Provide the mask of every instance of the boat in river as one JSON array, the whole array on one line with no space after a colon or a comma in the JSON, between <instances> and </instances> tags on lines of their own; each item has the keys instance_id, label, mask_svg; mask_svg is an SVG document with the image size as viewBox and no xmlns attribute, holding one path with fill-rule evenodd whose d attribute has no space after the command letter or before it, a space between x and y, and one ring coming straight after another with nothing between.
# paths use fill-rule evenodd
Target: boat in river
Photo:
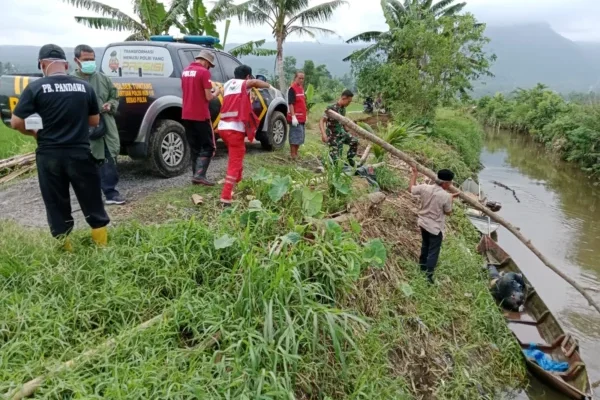
<instances>
[{"instance_id":1,"label":"boat in river","mask_svg":"<svg viewBox=\"0 0 600 400\"><path fill-rule=\"evenodd\" d=\"M514 261L490 236L484 234L476 250L485 257L488 264L494 265L498 271L521 273L527 289L524 306L520 311L503 311L508 326L523 350L527 350L533 344L548 357L554 361L568 363L568 369L563 372L550 372L544 369L534 360L524 355L528 370L544 384L567 396L572 399L583 400L593 400L593 391L586 366L581 357L577 340L570 334L565 332L554 316Z\"/></svg>"},{"instance_id":2,"label":"boat in river","mask_svg":"<svg viewBox=\"0 0 600 400\"><path fill-rule=\"evenodd\" d=\"M481 187L481 185L470 178L469 178L464 181L460 187L460 190L464 193L488 208L495 212L499 211L501 207L500 203L487 200L486 196ZM494 234L498 229L500 225L498 223L491 221L489 217L482 212L469 206L466 211L467 216L474 227L483 235Z\"/></svg>"}]
</instances>

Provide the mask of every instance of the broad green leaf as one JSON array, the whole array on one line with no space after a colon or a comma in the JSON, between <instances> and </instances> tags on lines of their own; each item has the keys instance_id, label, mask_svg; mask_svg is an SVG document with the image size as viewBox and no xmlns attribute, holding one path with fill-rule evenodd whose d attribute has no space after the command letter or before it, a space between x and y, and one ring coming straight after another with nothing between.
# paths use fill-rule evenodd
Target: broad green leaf
<instances>
[{"instance_id":1,"label":"broad green leaf","mask_svg":"<svg viewBox=\"0 0 600 400\"><path fill-rule=\"evenodd\" d=\"M253 211L259 211L263 209L262 206L262 202L259 200L256 199L249 202L249 209Z\"/></svg>"},{"instance_id":2,"label":"broad green leaf","mask_svg":"<svg viewBox=\"0 0 600 400\"><path fill-rule=\"evenodd\" d=\"M340 180L337 180L333 182L333 185L340 194L346 195L350 193L350 185L346 182L344 182Z\"/></svg>"},{"instance_id":3,"label":"broad green leaf","mask_svg":"<svg viewBox=\"0 0 600 400\"><path fill-rule=\"evenodd\" d=\"M254 181L261 181L265 182L270 180L272 178L272 174L263 167L261 167L252 177L253 182Z\"/></svg>"},{"instance_id":4,"label":"broad green leaf","mask_svg":"<svg viewBox=\"0 0 600 400\"><path fill-rule=\"evenodd\" d=\"M227 248L232 246L236 240L237 239L228 235L229 234L225 234L222 236L214 240L214 245L215 249L222 249Z\"/></svg>"},{"instance_id":5,"label":"broad green leaf","mask_svg":"<svg viewBox=\"0 0 600 400\"><path fill-rule=\"evenodd\" d=\"M292 179L288 176L283 177L276 177L272 182L271 187L268 193L270 199L274 202L278 202L288 191L291 185Z\"/></svg>"},{"instance_id":6,"label":"broad green leaf","mask_svg":"<svg viewBox=\"0 0 600 400\"><path fill-rule=\"evenodd\" d=\"M341 226L336 222L330 219L325 222L325 224L327 232L332 233L336 236L339 236L343 232Z\"/></svg>"},{"instance_id":7,"label":"broad green leaf","mask_svg":"<svg viewBox=\"0 0 600 400\"><path fill-rule=\"evenodd\" d=\"M404 282L401 286L401 289L403 293L406 297L410 297L414 294L414 290L412 288L408 283Z\"/></svg>"},{"instance_id":8,"label":"broad green leaf","mask_svg":"<svg viewBox=\"0 0 600 400\"><path fill-rule=\"evenodd\" d=\"M303 202L302 207L304 215L309 217L313 217L321 212L323 201L323 196L322 192L312 192L309 188L305 187L302 192L302 198Z\"/></svg>"},{"instance_id":9,"label":"broad green leaf","mask_svg":"<svg viewBox=\"0 0 600 400\"><path fill-rule=\"evenodd\" d=\"M299 242L302 238L300 234L296 232L289 232L289 233L282 237L283 243L295 244Z\"/></svg>"},{"instance_id":10,"label":"broad green leaf","mask_svg":"<svg viewBox=\"0 0 600 400\"><path fill-rule=\"evenodd\" d=\"M371 263L378 267L383 267L387 259L387 251L383 243L380 239L374 239L365 244L364 255L365 260Z\"/></svg>"},{"instance_id":11,"label":"broad green leaf","mask_svg":"<svg viewBox=\"0 0 600 400\"><path fill-rule=\"evenodd\" d=\"M357 235L361 233L362 232L362 228L360 224L357 221L353 220L350 223L351 230Z\"/></svg>"}]
</instances>

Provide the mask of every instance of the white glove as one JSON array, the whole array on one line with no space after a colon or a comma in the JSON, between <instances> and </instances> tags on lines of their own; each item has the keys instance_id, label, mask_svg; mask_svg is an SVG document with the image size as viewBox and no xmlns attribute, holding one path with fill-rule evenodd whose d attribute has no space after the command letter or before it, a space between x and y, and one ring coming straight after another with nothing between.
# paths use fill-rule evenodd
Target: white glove
<instances>
[{"instance_id":1,"label":"white glove","mask_svg":"<svg viewBox=\"0 0 600 400\"><path fill-rule=\"evenodd\" d=\"M292 116L292 126L297 127L299 123L297 118L294 114L294 116Z\"/></svg>"}]
</instances>

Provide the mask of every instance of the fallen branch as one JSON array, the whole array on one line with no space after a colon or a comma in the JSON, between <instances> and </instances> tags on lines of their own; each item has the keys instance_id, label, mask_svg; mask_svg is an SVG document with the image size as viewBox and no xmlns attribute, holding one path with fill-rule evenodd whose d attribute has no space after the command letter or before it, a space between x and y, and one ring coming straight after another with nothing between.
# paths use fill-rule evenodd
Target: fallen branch
<instances>
[{"instance_id":1,"label":"fallen branch","mask_svg":"<svg viewBox=\"0 0 600 400\"><path fill-rule=\"evenodd\" d=\"M488 209L483 205L467 196L458 189L451 187L450 191L453 193L458 193L458 196L472 207L482 212L496 222L502 225L528 247L544 264L567 282L586 298L589 304L593 307L600 313L600 307L584 289L576 282L551 263L532 243L532 242L520 233L519 229L495 213ZM408 164L413 166L422 174L436 181L437 176L434 172L420 164L414 159L383 140L379 137L370 133L356 124L351 120L336 113L330 110L325 111L329 117L341 123L362 138L380 146L385 150Z\"/></svg>"},{"instance_id":2,"label":"fallen branch","mask_svg":"<svg viewBox=\"0 0 600 400\"><path fill-rule=\"evenodd\" d=\"M370 152L371 152L372 146L370 143L365 149L359 161L358 166L362 166L366 161L369 156Z\"/></svg>"},{"instance_id":3,"label":"fallen branch","mask_svg":"<svg viewBox=\"0 0 600 400\"><path fill-rule=\"evenodd\" d=\"M30 396L39 388L47 377L73 367L76 363L92 357L96 355L100 352L116 345L118 342L117 338L111 338L101 344L96 348L85 351L76 357L53 368L50 368L47 374L39 376L27 382L19 389L5 394L5 398L9 398L13 400L20 400ZM142 331L154 325L166 317L164 313L163 313L137 326L127 333Z\"/></svg>"},{"instance_id":4,"label":"fallen branch","mask_svg":"<svg viewBox=\"0 0 600 400\"><path fill-rule=\"evenodd\" d=\"M8 182L18 177L19 176L31 171L35 169L37 165L33 164L23 168L17 169L13 171L7 175L1 178L0 179L0 184L3 184Z\"/></svg>"},{"instance_id":5,"label":"fallen branch","mask_svg":"<svg viewBox=\"0 0 600 400\"><path fill-rule=\"evenodd\" d=\"M2 169L13 168L29 164L35 161L35 153L26 153L28 154L14 156L7 159L0 160L0 170Z\"/></svg>"},{"instance_id":6,"label":"fallen branch","mask_svg":"<svg viewBox=\"0 0 600 400\"><path fill-rule=\"evenodd\" d=\"M516 194L516 191L513 189L497 181L492 181L492 183L507 190L512 192L515 199L520 203L520 201Z\"/></svg>"}]
</instances>

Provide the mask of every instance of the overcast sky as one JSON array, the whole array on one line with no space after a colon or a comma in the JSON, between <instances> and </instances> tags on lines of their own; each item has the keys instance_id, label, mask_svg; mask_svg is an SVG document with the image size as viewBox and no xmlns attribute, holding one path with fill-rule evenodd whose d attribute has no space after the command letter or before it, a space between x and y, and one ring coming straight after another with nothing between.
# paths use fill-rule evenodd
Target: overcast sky
<instances>
[{"instance_id":1,"label":"overcast sky","mask_svg":"<svg viewBox=\"0 0 600 400\"><path fill-rule=\"evenodd\" d=\"M103 46L111 42L123 40L127 33L95 30L76 23L73 17L77 15L92 16L88 11L77 9L59 0L0 0L0 44L29 45L40 45L51 42L67 47L72 47L83 42L95 46ZM503 25L528 22L547 22L559 33L572 40L593 41L600 41L600 25L597 20L600 13L600 0L468 0L468 8L478 19L491 25ZM332 20L322 26L335 30L343 38L348 38L357 33L368 30L384 30L385 26L378 0L348 0L349 4L338 11ZM266 27L249 27L239 25L237 21L233 21L228 42L233 43L266 38L270 40L270 30ZM105 0L104 3L114 7L119 5L121 10L131 15L132 11L131 0ZM292 37L294 41L311 40L307 38ZM324 0L314 0L314 5Z\"/></svg>"}]
</instances>

